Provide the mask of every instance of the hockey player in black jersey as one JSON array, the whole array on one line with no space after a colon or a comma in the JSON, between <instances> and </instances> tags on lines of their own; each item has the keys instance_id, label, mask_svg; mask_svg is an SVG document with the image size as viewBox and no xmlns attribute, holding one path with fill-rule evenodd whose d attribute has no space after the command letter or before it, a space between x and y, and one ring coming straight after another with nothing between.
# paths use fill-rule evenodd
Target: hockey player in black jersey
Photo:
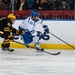
<instances>
[{"instance_id":1,"label":"hockey player in black jersey","mask_svg":"<svg viewBox=\"0 0 75 75\"><path fill-rule=\"evenodd\" d=\"M16 34L18 35L22 33L22 31L17 30L13 27L12 26L12 25L15 21L16 20L16 16L14 14L10 14L6 17L8 18L4 18L0 19L0 37L4 38L3 43L1 45L3 51L10 51L10 52L14 51L14 49L10 49L10 40L13 40L13 35L12 37L11 33Z\"/></svg>"}]
</instances>

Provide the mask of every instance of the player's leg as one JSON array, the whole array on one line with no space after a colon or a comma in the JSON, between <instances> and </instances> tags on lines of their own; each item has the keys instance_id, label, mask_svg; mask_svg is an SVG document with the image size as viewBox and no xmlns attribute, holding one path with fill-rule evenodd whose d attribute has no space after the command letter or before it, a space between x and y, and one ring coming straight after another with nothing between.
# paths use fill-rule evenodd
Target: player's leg
<instances>
[{"instance_id":1,"label":"player's leg","mask_svg":"<svg viewBox=\"0 0 75 75\"><path fill-rule=\"evenodd\" d=\"M40 44L39 37L38 36L34 36L33 39L33 41L35 45L37 51L44 51L44 49L42 48L40 48Z\"/></svg>"},{"instance_id":2,"label":"player's leg","mask_svg":"<svg viewBox=\"0 0 75 75\"><path fill-rule=\"evenodd\" d=\"M31 44L33 40L31 34L28 32L24 32L26 33L21 35L22 37L22 39L26 46L30 44L30 42Z\"/></svg>"},{"instance_id":3,"label":"player's leg","mask_svg":"<svg viewBox=\"0 0 75 75\"><path fill-rule=\"evenodd\" d=\"M3 43L1 44L2 50L2 51L6 51L5 46L5 44Z\"/></svg>"},{"instance_id":4,"label":"player's leg","mask_svg":"<svg viewBox=\"0 0 75 75\"><path fill-rule=\"evenodd\" d=\"M10 35L10 31L11 32L9 27L5 27L4 30L4 35L3 36L4 40L2 44L2 50L9 51L11 52L15 50L14 49L10 49L10 39L7 37Z\"/></svg>"},{"instance_id":5,"label":"player's leg","mask_svg":"<svg viewBox=\"0 0 75 75\"><path fill-rule=\"evenodd\" d=\"M2 44L2 50L5 51L10 51L11 52L15 50L10 48L10 44L9 39L5 39Z\"/></svg>"},{"instance_id":6,"label":"player's leg","mask_svg":"<svg viewBox=\"0 0 75 75\"><path fill-rule=\"evenodd\" d=\"M34 42L35 46L37 51L43 51L45 49L41 48L40 47L39 37L37 36L33 36L29 33L31 32L26 32L26 33L21 35L24 42L27 47L30 43Z\"/></svg>"}]
</instances>

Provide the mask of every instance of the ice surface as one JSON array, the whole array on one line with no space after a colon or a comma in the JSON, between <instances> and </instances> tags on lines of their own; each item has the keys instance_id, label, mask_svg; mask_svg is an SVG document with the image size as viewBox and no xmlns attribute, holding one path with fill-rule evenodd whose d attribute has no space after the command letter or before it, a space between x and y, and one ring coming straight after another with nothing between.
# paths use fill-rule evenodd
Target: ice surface
<instances>
[{"instance_id":1,"label":"ice surface","mask_svg":"<svg viewBox=\"0 0 75 75\"><path fill-rule=\"evenodd\" d=\"M5 52L3 53L0 49L0 75L75 75L75 51L73 50L51 50L53 49L49 50L45 50L51 52L56 52L60 51L62 53L59 55L55 55L57 56L50 55L46 53L42 52L36 52L36 50L34 49L14 49L16 50L12 53L5 53Z\"/></svg>"}]
</instances>

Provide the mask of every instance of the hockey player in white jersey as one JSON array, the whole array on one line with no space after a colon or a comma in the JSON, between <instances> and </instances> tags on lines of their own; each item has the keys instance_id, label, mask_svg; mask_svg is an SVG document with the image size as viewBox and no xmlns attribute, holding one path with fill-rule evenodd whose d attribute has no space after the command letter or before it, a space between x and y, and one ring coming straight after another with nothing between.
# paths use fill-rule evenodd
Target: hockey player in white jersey
<instances>
[{"instance_id":1,"label":"hockey player in white jersey","mask_svg":"<svg viewBox=\"0 0 75 75\"><path fill-rule=\"evenodd\" d=\"M40 35L38 33L35 29L36 23L41 24L44 29L45 33L49 33L49 29L47 25L44 24L42 19L39 18L39 13L34 11L30 14L30 16L25 19L22 23L23 24L19 25L19 30L24 30L25 32L26 33L21 35L23 38L24 43L27 45L28 45L32 42L34 42L35 46L37 51L44 51L44 49L42 48L40 48L40 43L39 39Z\"/></svg>"}]
</instances>

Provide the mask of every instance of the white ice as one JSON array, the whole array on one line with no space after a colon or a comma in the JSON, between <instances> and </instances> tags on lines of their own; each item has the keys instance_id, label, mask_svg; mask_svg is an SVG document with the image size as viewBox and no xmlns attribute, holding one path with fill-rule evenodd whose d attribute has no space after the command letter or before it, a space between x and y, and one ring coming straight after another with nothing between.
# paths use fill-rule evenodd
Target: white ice
<instances>
[{"instance_id":1,"label":"white ice","mask_svg":"<svg viewBox=\"0 0 75 75\"><path fill-rule=\"evenodd\" d=\"M62 53L59 55L55 55L57 56L50 55L46 53L42 52L36 52L36 50L34 49L14 49L16 50L12 53L3 53L0 49L0 75L75 75L75 52L74 50L51 50L53 49L47 50L47 49L45 50L51 52L55 53L53 52L59 52L59 51Z\"/></svg>"}]
</instances>

